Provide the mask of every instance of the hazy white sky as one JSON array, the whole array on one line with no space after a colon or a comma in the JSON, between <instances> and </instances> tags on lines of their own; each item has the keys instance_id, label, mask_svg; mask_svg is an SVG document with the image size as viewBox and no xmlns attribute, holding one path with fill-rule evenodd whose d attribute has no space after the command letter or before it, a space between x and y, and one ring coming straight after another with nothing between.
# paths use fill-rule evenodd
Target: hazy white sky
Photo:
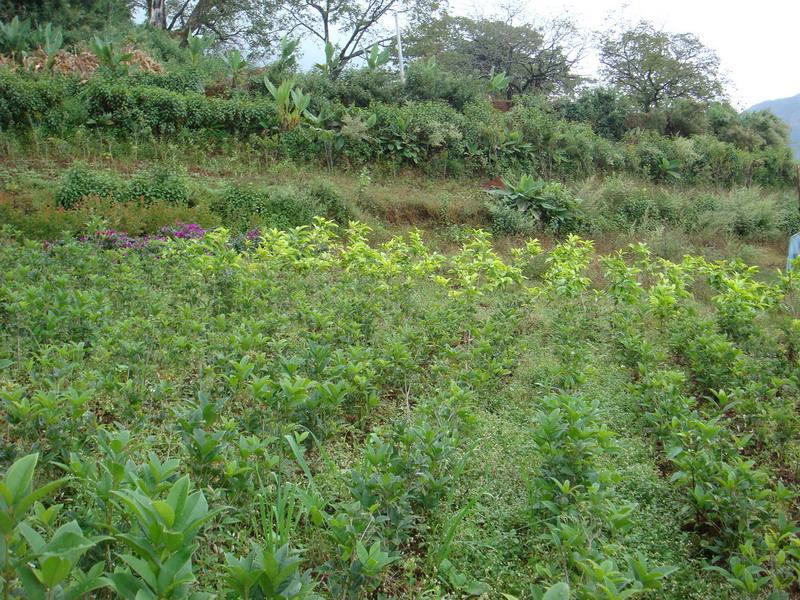
<instances>
[{"instance_id":1,"label":"hazy white sky","mask_svg":"<svg viewBox=\"0 0 800 600\"><path fill-rule=\"evenodd\" d=\"M581 27L590 31L602 29L610 13L632 21L646 19L668 31L694 33L706 45L716 50L721 60L723 71L730 80L732 101L741 109L764 100L796 95L800 92L800 0L721 1L716 0L529 0L525 3L531 18L571 14ZM476 2L472 0L450 0L451 12L468 15L490 13L487 2ZM597 60L588 56L584 67L588 75L593 69Z\"/></svg>"}]
</instances>

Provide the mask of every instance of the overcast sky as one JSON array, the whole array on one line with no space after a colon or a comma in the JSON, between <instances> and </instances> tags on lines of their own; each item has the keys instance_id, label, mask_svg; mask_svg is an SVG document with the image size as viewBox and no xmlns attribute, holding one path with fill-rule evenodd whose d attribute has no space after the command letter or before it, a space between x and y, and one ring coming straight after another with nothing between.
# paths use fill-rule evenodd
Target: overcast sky
<instances>
[{"instance_id":1,"label":"overcast sky","mask_svg":"<svg viewBox=\"0 0 800 600\"><path fill-rule=\"evenodd\" d=\"M581 27L590 31L602 29L608 16L612 14L633 21L645 19L666 30L693 33L706 45L716 50L721 60L723 70L731 82L731 97L736 106L744 108L764 100L792 96L800 93L800 0L765 0L745 2L741 0L571 0L529 0L526 4L530 17L545 16L571 15ZM486 2L475 2L471 0L450 0L451 12L467 15L486 13ZM597 62L590 55L585 61L584 70L590 75Z\"/></svg>"}]
</instances>

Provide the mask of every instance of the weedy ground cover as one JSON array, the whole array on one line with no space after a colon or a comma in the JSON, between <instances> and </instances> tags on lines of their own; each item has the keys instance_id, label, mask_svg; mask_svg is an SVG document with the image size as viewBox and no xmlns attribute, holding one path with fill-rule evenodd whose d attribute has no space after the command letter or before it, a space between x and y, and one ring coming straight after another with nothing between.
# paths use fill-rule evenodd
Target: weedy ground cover
<instances>
[{"instance_id":1,"label":"weedy ground cover","mask_svg":"<svg viewBox=\"0 0 800 600\"><path fill-rule=\"evenodd\" d=\"M797 278L788 274L767 278L745 263L688 257L677 263L654 257L645 245L598 257L591 242L573 235L546 252L533 240L500 258L486 232L461 231L454 252L439 252L416 231L375 244L366 225L316 218L312 226L261 230L243 238L221 229L182 228L135 245L69 239L44 245L6 231L0 245L0 399L3 418L0 499L0 570L4 597L59 598L406 598L478 596L516 598L626 598L636 595L670 598L793 597L800 574L797 495L799 444Z\"/></svg>"}]
</instances>

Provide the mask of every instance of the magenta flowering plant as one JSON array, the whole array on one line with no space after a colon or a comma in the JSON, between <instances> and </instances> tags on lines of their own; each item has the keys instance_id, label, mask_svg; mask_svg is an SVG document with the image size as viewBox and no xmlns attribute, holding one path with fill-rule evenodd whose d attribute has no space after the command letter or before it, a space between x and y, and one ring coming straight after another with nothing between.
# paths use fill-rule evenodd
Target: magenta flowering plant
<instances>
[{"instance_id":1,"label":"magenta flowering plant","mask_svg":"<svg viewBox=\"0 0 800 600\"><path fill-rule=\"evenodd\" d=\"M198 224L194 223L176 223L175 225L162 227L160 233L167 238L176 239L200 239L204 238L207 231Z\"/></svg>"},{"instance_id":2,"label":"magenta flowering plant","mask_svg":"<svg viewBox=\"0 0 800 600\"><path fill-rule=\"evenodd\" d=\"M162 227L157 235L132 236L124 231L108 228L99 230L79 236L77 240L82 243L90 243L105 249L142 249L147 248L157 243L174 240L203 239L208 230L195 223L176 223L175 225Z\"/></svg>"}]
</instances>

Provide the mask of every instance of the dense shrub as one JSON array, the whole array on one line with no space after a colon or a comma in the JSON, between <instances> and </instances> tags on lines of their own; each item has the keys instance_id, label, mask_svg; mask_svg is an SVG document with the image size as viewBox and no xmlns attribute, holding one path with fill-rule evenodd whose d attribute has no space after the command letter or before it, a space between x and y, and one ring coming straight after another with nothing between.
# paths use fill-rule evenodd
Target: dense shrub
<instances>
[{"instance_id":1,"label":"dense shrub","mask_svg":"<svg viewBox=\"0 0 800 600\"><path fill-rule=\"evenodd\" d=\"M254 216L264 214L269 201L267 194L262 190L258 190L251 186L239 186L231 185L215 198L211 205L212 211L220 216L225 220L236 221L246 220Z\"/></svg>"},{"instance_id":2,"label":"dense shrub","mask_svg":"<svg viewBox=\"0 0 800 600\"><path fill-rule=\"evenodd\" d=\"M486 206L491 219L491 229L493 234L499 236L507 235L510 236L531 236L537 231L538 222L529 215L515 208L502 203L494 202L489 202Z\"/></svg>"},{"instance_id":3,"label":"dense shrub","mask_svg":"<svg viewBox=\"0 0 800 600\"><path fill-rule=\"evenodd\" d=\"M576 198L560 183L537 180L528 175L522 175L518 180L503 179L504 187L488 191L495 199L494 206L490 203L489 208L495 230L519 233L524 233L530 222L557 233L569 233L579 229L583 219L583 213L580 206L581 200ZM516 217L508 212L518 211L524 218Z\"/></svg>"},{"instance_id":4,"label":"dense shrub","mask_svg":"<svg viewBox=\"0 0 800 600\"><path fill-rule=\"evenodd\" d=\"M189 205L189 194L185 175L169 168L155 166L134 176L125 190L126 200L135 200L144 205L149 205L159 202L165 202L174 205Z\"/></svg>"},{"instance_id":5,"label":"dense shrub","mask_svg":"<svg viewBox=\"0 0 800 600\"><path fill-rule=\"evenodd\" d=\"M0 67L0 128L26 128L44 121L51 110L59 105L69 93L70 80L63 78L49 78L37 79L13 72L4 67Z\"/></svg>"},{"instance_id":6,"label":"dense shrub","mask_svg":"<svg viewBox=\"0 0 800 600\"><path fill-rule=\"evenodd\" d=\"M118 196L124 188L123 183L116 177L110 174L97 171L92 169L83 163L76 162L63 175L59 190L56 195L56 201L59 206L68 209L72 208L85 199L90 197L109 198Z\"/></svg>"},{"instance_id":7,"label":"dense shrub","mask_svg":"<svg viewBox=\"0 0 800 600\"><path fill-rule=\"evenodd\" d=\"M589 124L596 133L610 140L620 140L624 136L626 119L632 111L631 102L613 90L604 88L592 88L581 93L576 100L556 103L556 108L564 118L570 121L580 122Z\"/></svg>"},{"instance_id":8,"label":"dense shrub","mask_svg":"<svg viewBox=\"0 0 800 600\"><path fill-rule=\"evenodd\" d=\"M212 210L223 218L223 221L233 227L245 227L258 224L270 227L287 228L307 224L311 222L315 214L325 214L313 205L310 198L291 187L277 187L265 189L258 189L252 186L243 186L233 185L226 188L214 201L211 206Z\"/></svg>"},{"instance_id":9,"label":"dense shrub","mask_svg":"<svg viewBox=\"0 0 800 600\"><path fill-rule=\"evenodd\" d=\"M262 215L262 220L265 225L284 229L309 224L318 212L308 197L291 187L280 187L270 190L267 197L268 201L265 211Z\"/></svg>"},{"instance_id":10,"label":"dense shrub","mask_svg":"<svg viewBox=\"0 0 800 600\"><path fill-rule=\"evenodd\" d=\"M354 218L353 210L349 203L344 199L339 191L331 183L321 180L311 185L308 191L308 196L311 203L315 210L329 219L341 225L345 225Z\"/></svg>"},{"instance_id":11,"label":"dense shrub","mask_svg":"<svg viewBox=\"0 0 800 600\"><path fill-rule=\"evenodd\" d=\"M171 205L184 206L189 205L189 194L185 175L168 168L157 165L135 175L128 181L124 181L113 173L93 169L80 161L72 165L63 175L60 187L56 195L56 203L67 210L90 198L112 199L117 202L136 202L145 206L163 202Z\"/></svg>"},{"instance_id":12,"label":"dense shrub","mask_svg":"<svg viewBox=\"0 0 800 600\"><path fill-rule=\"evenodd\" d=\"M419 101L440 100L459 110L467 104L476 100L482 95L482 90L480 85L475 79L451 73L440 68L434 60L413 62L409 67L407 73L406 92L410 98Z\"/></svg>"}]
</instances>

